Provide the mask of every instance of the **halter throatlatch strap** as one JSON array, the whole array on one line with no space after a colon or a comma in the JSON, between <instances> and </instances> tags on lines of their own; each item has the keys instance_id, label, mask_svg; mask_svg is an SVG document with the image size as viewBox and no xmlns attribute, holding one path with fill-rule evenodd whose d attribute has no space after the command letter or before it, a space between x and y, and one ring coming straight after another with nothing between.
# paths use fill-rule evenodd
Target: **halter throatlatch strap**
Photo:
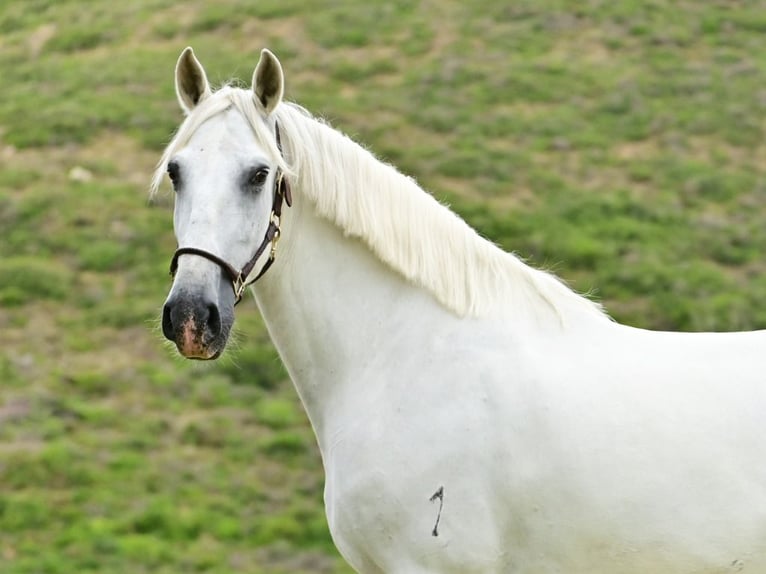
<instances>
[{"instance_id":1,"label":"halter throatlatch strap","mask_svg":"<svg viewBox=\"0 0 766 574\"><path fill-rule=\"evenodd\" d=\"M181 247L175 251L170 264L170 274L173 278L176 273L180 256L185 254L201 256L217 264L226 274L230 280L235 294L235 305L240 301L246 288L262 277L275 260L277 243L280 237L280 227L283 201L288 207L292 205L292 196L289 182L284 176L282 171L278 169L276 174L274 196L268 227L264 237L254 254L245 264L242 269L238 270L222 258L210 252L194 247ZM255 278L248 282L248 278L266 249L270 244L271 247L268 259ZM275 127L277 148L282 152L279 127L277 123Z\"/></svg>"}]
</instances>

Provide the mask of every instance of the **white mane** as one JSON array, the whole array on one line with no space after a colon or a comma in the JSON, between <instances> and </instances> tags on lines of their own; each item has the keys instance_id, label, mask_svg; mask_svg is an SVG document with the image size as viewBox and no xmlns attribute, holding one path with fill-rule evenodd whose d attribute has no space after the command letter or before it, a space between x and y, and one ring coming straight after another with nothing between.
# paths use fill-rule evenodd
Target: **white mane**
<instances>
[{"instance_id":1,"label":"white mane","mask_svg":"<svg viewBox=\"0 0 766 574\"><path fill-rule=\"evenodd\" d=\"M515 314L525 311L535 316L552 315L562 324L572 311L607 318L599 305L575 293L554 276L544 271L534 269L480 236L458 216L427 193L412 179L379 160L361 146L295 104L281 103L272 114L279 124L286 163L276 146L272 132L254 105L252 91L225 86L197 106L187 118L163 154L152 182L152 191L158 190L169 160L207 119L233 106L240 110L252 126L259 142L292 180L293 188L312 202L319 215L334 223L348 235L362 240L375 255L414 284L424 288L446 307L459 315L482 316L509 310Z\"/></svg>"}]
</instances>

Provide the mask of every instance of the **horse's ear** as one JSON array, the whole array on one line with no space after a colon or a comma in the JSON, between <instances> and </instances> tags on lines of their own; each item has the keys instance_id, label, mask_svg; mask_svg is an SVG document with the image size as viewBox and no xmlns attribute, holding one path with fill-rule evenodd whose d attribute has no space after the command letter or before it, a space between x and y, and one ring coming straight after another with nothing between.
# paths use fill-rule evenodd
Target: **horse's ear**
<instances>
[{"instance_id":1,"label":"horse's ear","mask_svg":"<svg viewBox=\"0 0 766 574\"><path fill-rule=\"evenodd\" d=\"M180 105L184 112L188 114L204 99L211 94L211 90L207 78L206 74L202 66L195 56L191 47L187 47L181 54L177 62L175 70L175 85L177 97Z\"/></svg>"},{"instance_id":2,"label":"horse's ear","mask_svg":"<svg viewBox=\"0 0 766 574\"><path fill-rule=\"evenodd\" d=\"M253 75L252 86L255 96L256 103L267 116L273 111L282 100L284 89L284 77L281 65L279 61L275 55L267 49L263 49L260 58Z\"/></svg>"}]
</instances>

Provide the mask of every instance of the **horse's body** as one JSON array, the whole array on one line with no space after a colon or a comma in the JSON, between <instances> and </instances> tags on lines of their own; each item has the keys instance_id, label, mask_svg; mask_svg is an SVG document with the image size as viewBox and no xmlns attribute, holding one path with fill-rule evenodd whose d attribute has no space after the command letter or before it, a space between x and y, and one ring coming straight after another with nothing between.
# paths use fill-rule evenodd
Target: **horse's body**
<instances>
[{"instance_id":1,"label":"horse's body","mask_svg":"<svg viewBox=\"0 0 766 574\"><path fill-rule=\"evenodd\" d=\"M344 556L361 572L483 572L642 573L724 572L739 560L766 572L766 386L764 382L766 333L685 335L647 332L588 318L564 330L545 330L509 319L458 319L369 257L365 248L316 218L301 216L292 248L279 275L265 276L256 296L274 340L307 409L317 435L327 475L325 502L334 539ZM443 486L443 510L436 537L431 535L440 505L428 499ZM311 295L283 291L286 285L311 285ZM325 253L336 253L340 266L329 269Z\"/></svg>"},{"instance_id":2,"label":"horse's body","mask_svg":"<svg viewBox=\"0 0 766 574\"><path fill-rule=\"evenodd\" d=\"M198 246L239 265L247 260L266 226L275 166L282 166L293 185L294 205L283 214L283 237L275 264L253 288L258 305L316 432L326 474L325 501L331 532L340 552L359 572L442 573L682 574L766 571L766 333L686 334L651 332L614 324L595 305L483 240L411 182L338 133L282 100L282 74L278 62L265 52L254 77L254 92L225 88L212 95L199 62L186 50L177 66L177 94L189 117L160 164L176 163L177 198L175 224L180 246ZM205 358L219 355L232 319L233 294L217 263L206 258L183 255L166 308L163 328L184 355ZM270 165L269 179L248 196L236 184L252 165ZM284 159L272 138L275 121L281 130Z\"/></svg>"}]
</instances>

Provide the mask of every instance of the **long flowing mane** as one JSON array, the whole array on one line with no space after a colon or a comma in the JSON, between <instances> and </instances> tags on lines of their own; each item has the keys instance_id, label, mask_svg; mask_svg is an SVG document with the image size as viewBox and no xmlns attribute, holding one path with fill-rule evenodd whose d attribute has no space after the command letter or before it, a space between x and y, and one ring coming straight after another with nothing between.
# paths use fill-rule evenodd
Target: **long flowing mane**
<instances>
[{"instance_id":1,"label":"long flowing mane","mask_svg":"<svg viewBox=\"0 0 766 574\"><path fill-rule=\"evenodd\" d=\"M528 266L513 254L504 251L482 237L453 212L421 188L415 181L377 158L363 147L295 104L282 102L273 113L280 127L285 160L277 148L272 134L254 104L252 91L225 85L194 109L182 125L162 156L152 182L152 190L157 191L171 156L185 145L199 126L214 115L234 106L247 118L260 144L292 179L293 187L311 201L319 215L334 223L347 235L362 240L376 256L412 283L426 289L443 305L458 315L471 316L526 311L535 316L552 316L563 325L572 313L608 318L599 305L571 290L552 274Z\"/></svg>"}]
</instances>

